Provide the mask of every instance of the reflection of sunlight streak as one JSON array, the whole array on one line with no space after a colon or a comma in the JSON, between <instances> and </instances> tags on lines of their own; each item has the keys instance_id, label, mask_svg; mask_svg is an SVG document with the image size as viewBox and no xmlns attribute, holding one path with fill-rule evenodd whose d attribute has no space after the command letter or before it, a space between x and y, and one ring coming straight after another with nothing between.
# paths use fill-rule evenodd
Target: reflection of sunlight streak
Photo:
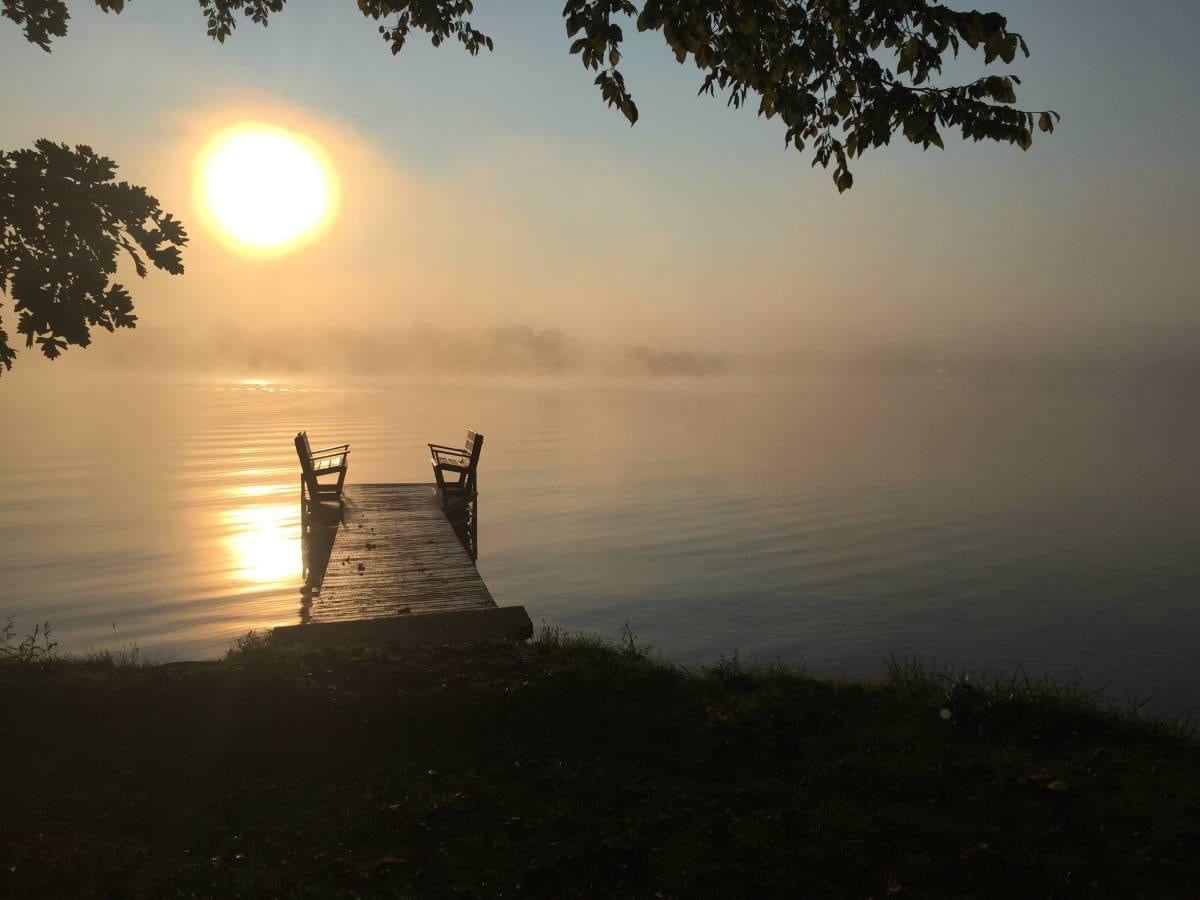
<instances>
[{"instance_id":1,"label":"reflection of sunlight streak","mask_svg":"<svg viewBox=\"0 0 1200 900\"><path fill-rule=\"evenodd\" d=\"M258 584L284 586L299 581L302 575L298 509L294 503L246 506L226 511L221 515L221 525L225 533L224 541L232 556L233 575L242 580Z\"/></svg>"},{"instance_id":2,"label":"reflection of sunlight streak","mask_svg":"<svg viewBox=\"0 0 1200 900\"><path fill-rule=\"evenodd\" d=\"M225 489L226 495L237 497L259 497L291 493L297 489L292 486L284 485L245 485Z\"/></svg>"},{"instance_id":3,"label":"reflection of sunlight streak","mask_svg":"<svg viewBox=\"0 0 1200 900\"><path fill-rule=\"evenodd\" d=\"M283 473L289 473L293 470L283 467L274 467L270 468L248 468L235 471L228 473L228 477L240 477L251 478L268 476Z\"/></svg>"}]
</instances>

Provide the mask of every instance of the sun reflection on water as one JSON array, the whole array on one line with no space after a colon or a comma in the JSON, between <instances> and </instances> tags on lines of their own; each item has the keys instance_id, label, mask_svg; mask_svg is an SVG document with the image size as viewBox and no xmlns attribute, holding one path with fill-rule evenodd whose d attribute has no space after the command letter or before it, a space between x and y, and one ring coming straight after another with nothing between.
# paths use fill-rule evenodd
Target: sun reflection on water
<instances>
[{"instance_id":1,"label":"sun reflection on water","mask_svg":"<svg viewBox=\"0 0 1200 900\"><path fill-rule=\"evenodd\" d=\"M244 485L225 489L226 495L237 497L261 497L296 493L296 487L288 485Z\"/></svg>"},{"instance_id":2,"label":"sun reflection on water","mask_svg":"<svg viewBox=\"0 0 1200 900\"><path fill-rule=\"evenodd\" d=\"M243 506L223 512L221 518L226 544L232 558L232 573L237 579L262 586L287 586L301 580L302 572L298 506L294 503Z\"/></svg>"}]
</instances>

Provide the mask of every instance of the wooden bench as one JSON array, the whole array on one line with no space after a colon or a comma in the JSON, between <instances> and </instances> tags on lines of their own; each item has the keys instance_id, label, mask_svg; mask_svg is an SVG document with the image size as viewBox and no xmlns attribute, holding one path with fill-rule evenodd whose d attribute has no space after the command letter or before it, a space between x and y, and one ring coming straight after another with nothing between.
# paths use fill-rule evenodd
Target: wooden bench
<instances>
[{"instance_id":1,"label":"wooden bench","mask_svg":"<svg viewBox=\"0 0 1200 900\"><path fill-rule=\"evenodd\" d=\"M469 429L462 449L445 445L429 444L434 475L445 507L449 507L472 502L477 495L477 469L483 443L483 436Z\"/></svg>"},{"instance_id":2,"label":"wooden bench","mask_svg":"<svg viewBox=\"0 0 1200 900\"><path fill-rule=\"evenodd\" d=\"M293 442L301 465L301 493L302 515L319 510L321 503L341 503L343 488L348 469L349 444L345 444L313 451L310 446L306 432L299 432ZM337 475L336 484L322 484L319 478Z\"/></svg>"}]
</instances>

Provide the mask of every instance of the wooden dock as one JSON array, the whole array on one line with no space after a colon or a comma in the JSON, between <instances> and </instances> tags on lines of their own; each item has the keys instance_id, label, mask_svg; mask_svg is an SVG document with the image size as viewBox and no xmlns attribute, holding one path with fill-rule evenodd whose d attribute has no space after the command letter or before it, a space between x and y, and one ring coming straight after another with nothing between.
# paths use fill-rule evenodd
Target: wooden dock
<instances>
[{"instance_id":1,"label":"wooden dock","mask_svg":"<svg viewBox=\"0 0 1200 900\"><path fill-rule=\"evenodd\" d=\"M522 607L498 608L467 547L468 530L451 522L443 512L435 484L377 484L345 486L342 521L305 527L304 542L306 584L299 625L275 628L276 640L319 646L349 643L410 643L418 641L493 639L503 637L528 638L533 628Z\"/></svg>"}]
</instances>

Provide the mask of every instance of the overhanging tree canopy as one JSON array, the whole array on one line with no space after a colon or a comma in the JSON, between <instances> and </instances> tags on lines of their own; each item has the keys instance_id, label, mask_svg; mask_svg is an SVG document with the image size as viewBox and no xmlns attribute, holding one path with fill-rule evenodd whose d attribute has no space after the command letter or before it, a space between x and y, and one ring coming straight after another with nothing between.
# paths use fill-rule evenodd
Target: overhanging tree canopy
<instances>
[{"instance_id":1,"label":"overhanging tree canopy","mask_svg":"<svg viewBox=\"0 0 1200 900\"><path fill-rule=\"evenodd\" d=\"M115 181L116 164L85 146L73 148L39 139L34 148L0 153L0 286L15 300L18 317L17 331L26 337L26 347L37 343L48 358L55 359L69 345L88 346L93 325L109 330L135 326L132 299L122 284L112 281L121 251L125 251L139 276L145 277L148 263L175 275L183 272L179 249L188 241L182 226L141 187ZM0 364L10 369L15 354L0 326Z\"/></svg>"},{"instance_id":2,"label":"overhanging tree canopy","mask_svg":"<svg viewBox=\"0 0 1200 900\"><path fill-rule=\"evenodd\" d=\"M691 62L703 73L698 93L714 95L719 90L735 108L756 101L759 115L781 120L786 144L812 154L812 164L830 168L839 192L854 185L849 163L867 151L889 144L895 133L924 148L944 146L943 132L957 130L964 139L1008 142L1028 150L1036 130L1051 132L1059 116L1051 111L1016 108L1016 74L990 74L959 84L938 84L944 62L966 48L983 54L984 65L1030 55L1025 41L998 12L960 11L927 0L583 0L567 0L562 12L570 50L591 71L604 101L636 124L638 109L620 69L625 29L660 33L679 63ZM110 281L119 247L138 257L130 242L140 246L151 263L172 273L182 272L177 249L187 241L182 229L144 189L111 184L113 164L83 147L73 150L39 141L36 150L0 155L0 287L13 298L27 346L37 341L51 358L70 344L87 346L89 326L134 327L128 293ZM493 40L471 24L472 0L357 0L358 11L373 22L394 55L415 31L426 34L435 46L454 39L473 55L494 48ZM69 12L66 0L0 0L0 13L21 28L25 38L46 50L68 31ZM284 9L286 0L197 0L210 36L221 43L233 33L239 19L264 25ZM66 217L52 205L31 205L35 197L70 196L73 213ZM59 225L29 243L30 226L40 215ZM11 366L14 353L0 329L0 372ZM93 0L104 12L121 13L126 0ZM39 177L47 180L43 189L31 185Z\"/></svg>"}]
</instances>

